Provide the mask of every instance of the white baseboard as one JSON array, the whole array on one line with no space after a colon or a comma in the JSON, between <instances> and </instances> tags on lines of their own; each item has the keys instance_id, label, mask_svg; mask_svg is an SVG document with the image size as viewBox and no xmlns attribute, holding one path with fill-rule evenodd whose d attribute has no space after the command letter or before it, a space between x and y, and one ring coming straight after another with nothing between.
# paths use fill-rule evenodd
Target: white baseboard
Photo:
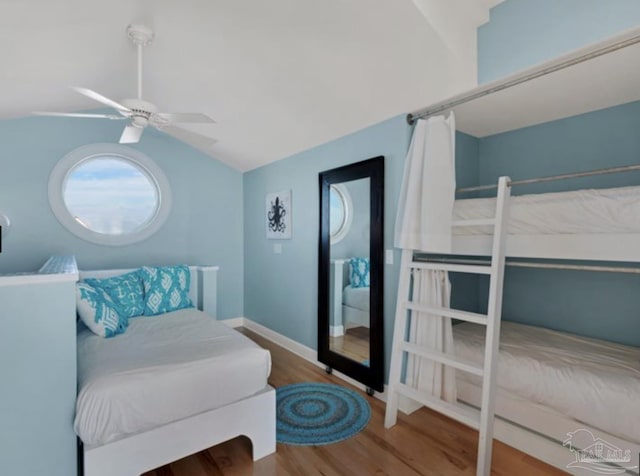
<instances>
[{"instance_id":1,"label":"white baseboard","mask_svg":"<svg viewBox=\"0 0 640 476\"><path fill-rule=\"evenodd\" d=\"M242 327L244 324L244 318L242 317L237 317L218 321L228 326L233 328Z\"/></svg>"},{"instance_id":2,"label":"white baseboard","mask_svg":"<svg viewBox=\"0 0 640 476\"><path fill-rule=\"evenodd\" d=\"M295 341L283 335L245 317L239 317L220 321L232 327L244 327L288 350L316 366L325 370L325 365L317 360L317 351ZM410 414L423 406L415 402L400 396L398 409L406 414ZM366 391L366 386L346 375L334 369L331 374L361 390ZM385 383L384 388L384 392L377 392L373 395L381 401L386 402L387 394L387 386Z\"/></svg>"},{"instance_id":3,"label":"white baseboard","mask_svg":"<svg viewBox=\"0 0 640 476\"><path fill-rule=\"evenodd\" d=\"M288 350L316 366L325 370L325 365L317 360L317 351L297 342L270 329L247 318L243 318L243 326L261 336ZM366 386L346 375L334 369L331 374L361 390L366 391ZM386 390L387 386L385 384L385 392L377 392L373 395L378 399L386 402Z\"/></svg>"},{"instance_id":4,"label":"white baseboard","mask_svg":"<svg viewBox=\"0 0 640 476\"><path fill-rule=\"evenodd\" d=\"M343 325L338 325L340 326L330 326L329 331L329 335L332 337L338 337L344 335L345 330Z\"/></svg>"},{"instance_id":5,"label":"white baseboard","mask_svg":"<svg viewBox=\"0 0 640 476\"><path fill-rule=\"evenodd\" d=\"M308 361L314 363L321 365L317 360L317 352L314 350L266 327L247 318L243 318L243 326L248 329L275 343Z\"/></svg>"}]
</instances>

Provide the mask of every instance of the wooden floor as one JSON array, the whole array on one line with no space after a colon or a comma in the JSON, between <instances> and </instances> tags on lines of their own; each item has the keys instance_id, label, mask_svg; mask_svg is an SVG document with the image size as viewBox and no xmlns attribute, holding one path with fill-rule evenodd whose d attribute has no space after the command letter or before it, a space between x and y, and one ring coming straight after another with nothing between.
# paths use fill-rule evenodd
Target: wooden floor
<instances>
[{"instance_id":1,"label":"wooden floor","mask_svg":"<svg viewBox=\"0 0 640 476\"><path fill-rule=\"evenodd\" d=\"M348 476L370 475L409 476L425 475L442 476L475 474L477 433L470 429L441 415L424 408L409 416L399 413L398 425L388 430L384 429L384 402L360 392L370 403L372 410L371 420L365 429L355 437L339 443L315 447L290 446L278 444L276 453L256 462L252 462L250 442L242 436L145 474L145 476L273 476L301 475ZM341 380L274 344L248 331L242 331L272 353L272 370L269 382L273 387L304 381L328 382L348 386ZM498 442L494 442L493 474L509 476L558 475L565 473Z\"/></svg>"},{"instance_id":2,"label":"wooden floor","mask_svg":"<svg viewBox=\"0 0 640 476\"><path fill-rule=\"evenodd\" d=\"M346 357L361 363L369 360L369 350L370 346L369 329L365 327L357 327L346 330L344 335L336 337L332 336L329 339L330 350L343 355Z\"/></svg>"}]
</instances>

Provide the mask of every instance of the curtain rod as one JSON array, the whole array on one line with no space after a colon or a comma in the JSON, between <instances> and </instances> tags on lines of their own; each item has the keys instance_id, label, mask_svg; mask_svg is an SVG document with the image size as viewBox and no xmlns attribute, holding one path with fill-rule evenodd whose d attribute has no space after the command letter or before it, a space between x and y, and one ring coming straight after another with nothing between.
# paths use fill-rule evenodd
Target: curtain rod
<instances>
[{"instance_id":1,"label":"curtain rod","mask_svg":"<svg viewBox=\"0 0 640 476\"><path fill-rule=\"evenodd\" d=\"M635 165L620 166L589 171L558 175L512 181L509 182L508 186L514 186L547 182L569 179L601 175L620 173L640 170L640 164L633 164ZM486 185L467 187L456 189L456 193L460 193L476 191L492 190L498 188L498 184L492 184L490 185Z\"/></svg>"},{"instance_id":2,"label":"curtain rod","mask_svg":"<svg viewBox=\"0 0 640 476\"><path fill-rule=\"evenodd\" d=\"M635 44L640 43L640 31L635 28L632 32L617 36L602 46L595 49L591 46L582 49L575 53L560 58L541 69L529 69L520 74L499 82L490 83L485 86L435 105L412 112L407 115L407 122L412 126L417 119L429 117L474 100L515 86L566 68L624 48Z\"/></svg>"},{"instance_id":3,"label":"curtain rod","mask_svg":"<svg viewBox=\"0 0 640 476\"><path fill-rule=\"evenodd\" d=\"M636 267L607 266L593 265L577 265L565 264L543 263L505 260L505 265L515 267L564 270L587 271L632 274L640 274L640 268ZM419 257L413 261L424 262L428 262L445 263L475 265L482 264L490 265L491 261L483 260L443 258L427 258Z\"/></svg>"}]
</instances>

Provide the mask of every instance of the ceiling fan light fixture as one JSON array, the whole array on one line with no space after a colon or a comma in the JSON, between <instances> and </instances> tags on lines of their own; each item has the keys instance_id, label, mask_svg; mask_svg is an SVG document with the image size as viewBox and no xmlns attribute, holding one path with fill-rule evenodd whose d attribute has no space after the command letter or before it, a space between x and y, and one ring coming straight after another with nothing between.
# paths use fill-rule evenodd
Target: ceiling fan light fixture
<instances>
[{"instance_id":1,"label":"ceiling fan light fixture","mask_svg":"<svg viewBox=\"0 0 640 476\"><path fill-rule=\"evenodd\" d=\"M120 116L112 114L63 113L51 112L42 112L34 114L63 117L115 119L125 119L129 121L120 138L120 143L137 143L140 139L145 128L149 125L193 146L207 150L216 141L208 136L177 127L175 124L190 123L211 124L216 122L208 115L203 113L180 112L176 113L159 112L157 106L142 99L142 53L143 47L151 43L154 37L153 31L145 25L131 24L126 29L127 36L133 44L137 46L138 54L138 94L136 99L124 99L118 102L88 88L74 87L75 91L91 99L116 110Z\"/></svg>"},{"instance_id":2,"label":"ceiling fan light fixture","mask_svg":"<svg viewBox=\"0 0 640 476\"><path fill-rule=\"evenodd\" d=\"M128 38L132 41L135 45L146 46L152 42L153 38L153 32L151 28L144 25L136 24L129 24L126 30Z\"/></svg>"}]
</instances>

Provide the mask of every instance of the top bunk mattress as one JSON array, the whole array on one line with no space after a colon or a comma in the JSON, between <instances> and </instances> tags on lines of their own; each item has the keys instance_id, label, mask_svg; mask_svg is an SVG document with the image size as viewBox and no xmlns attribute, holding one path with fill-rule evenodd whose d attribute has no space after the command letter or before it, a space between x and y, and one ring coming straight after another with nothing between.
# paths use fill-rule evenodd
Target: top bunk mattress
<instances>
[{"instance_id":1,"label":"top bunk mattress","mask_svg":"<svg viewBox=\"0 0 640 476\"><path fill-rule=\"evenodd\" d=\"M78 334L78 376L79 394L77 399L74 429L83 442L88 445L104 444L126 435L133 434L219 407L254 394L265 388L271 368L270 353L243 335L198 310L187 309L152 317L139 317L130 320L126 333L107 339L96 336L84 327Z\"/></svg>"},{"instance_id":2,"label":"top bunk mattress","mask_svg":"<svg viewBox=\"0 0 640 476\"><path fill-rule=\"evenodd\" d=\"M542 404L574 419L640 444L640 412L637 407L640 396L640 348L622 345L526 325L502 321L497 377L498 388L535 403ZM485 327L476 324L464 323L453 326L455 351L457 356L466 358L482 366L483 359ZM457 378L475 385L481 382L477 377L458 371Z\"/></svg>"},{"instance_id":3,"label":"top bunk mattress","mask_svg":"<svg viewBox=\"0 0 640 476\"><path fill-rule=\"evenodd\" d=\"M511 196L507 232L511 234L535 235L540 234L573 234L640 233L640 186L606 189L590 189L566 192ZM458 199L454 202L453 220L491 218L495 217L496 198ZM476 226L474 227L454 227L453 235L485 235L493 233L493 226Z\"/></svg>"}]
</instances>

